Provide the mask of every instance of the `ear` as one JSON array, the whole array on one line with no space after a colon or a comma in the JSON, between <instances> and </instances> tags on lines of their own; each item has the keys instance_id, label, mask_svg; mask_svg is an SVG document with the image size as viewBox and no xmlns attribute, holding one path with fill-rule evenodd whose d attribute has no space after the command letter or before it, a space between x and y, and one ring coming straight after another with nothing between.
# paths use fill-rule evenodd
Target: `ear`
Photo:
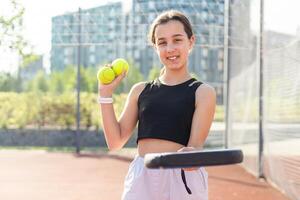
<instances>
[{"instance_id":1,"label":"ear","mask_svg":"<svg viewBox=\"0 0 300 200\"><path fill-rule=\"evenodd\" d=\"M196 39L195 35L192 35L190 39L189 38L190 43L189 48L189 52L191 52L193 48L196 41Z\"/></svg>"}]
</instances>

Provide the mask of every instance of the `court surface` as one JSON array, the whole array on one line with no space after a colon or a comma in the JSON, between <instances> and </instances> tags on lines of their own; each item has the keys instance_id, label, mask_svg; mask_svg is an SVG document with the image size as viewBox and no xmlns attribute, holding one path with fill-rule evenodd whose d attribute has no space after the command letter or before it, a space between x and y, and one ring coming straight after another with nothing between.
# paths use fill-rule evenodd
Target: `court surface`
<instances>
[{"instance_id":1,"label":"court surface","mask_svg":"<svg viewBox=\"0 0 300 200\"><path fill-rule=\"evenodd\" d=\"M84 153L79 156L72 153L50 152L43 150L0 150L0 199L7 200L108 200L119 200L122 192L123 181L127 171L129 164L132 159L132 154L108 154L104 152L90 153ZM213 167L208 167L209 177L209 200L289 200L285 196L265 182L260 181L236 164L231 166Z\"/></svg>"}]
</instances>

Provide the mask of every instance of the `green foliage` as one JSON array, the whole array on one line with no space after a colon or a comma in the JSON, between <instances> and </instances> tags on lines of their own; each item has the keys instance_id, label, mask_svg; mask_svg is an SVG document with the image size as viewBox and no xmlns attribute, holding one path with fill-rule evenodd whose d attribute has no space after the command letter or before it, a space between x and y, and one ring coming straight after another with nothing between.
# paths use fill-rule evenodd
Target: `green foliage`
<instances>
[{"instance_id":1,"label":"green foliage","mask_svg":"<svg viewBox=\"0 0 300 200\"><path fill-rule=\"evenodd\" d=\"M0 93L0 103L1 101L0 108L0 128L6 128L10 126L18 127L19 128L23 128L30 119L31 109L32 104L28 105L26 101L21 101L24 100L24 95L15 93Z\"/></svg>"},{"instance_id":2,"label":"green foliage","mask_svg":"<svg viewBox=\"0 0 300 200\"><path fill-rule=\"evenodd\" d=\"M55 71L50 74L47 74L43 71L39 71L32 79L24 83L25 87L24 91L31 92L50 92L56 94L62 94L66 92L72 92L76 91L77 83L77 74L76 67L69 65L62 71ZM89 92L96 93L98 88L98 84L96 76L96 68L90 67L85 68L81 66L80 73L81 77L80 82L80 87L81 91L85 92ZM16 91L15 86L16 78L15 78L8 74L0 74L0 91Z\"/></svg>"},{"instance_id":3,"label":"green foliage","mask_svg":"<svg viewBox=\"0 0 300 200\"><path fill-rule=\"evenodd\" d=\"M118 87L115 92L116 94L127 93L135 83L139 82L144 80L144 76L143 75L140 71L138 67L133 63L128 64L130 65L129 70L126 76L122 82Z\"/></svg>"},{"instance_id":4,"label":"green foliage","mask_svg":"<svg viewBox=\"0 0 300 200\"><path fill-rule=\"evenodd\" d=\"M26 93L4 92L0 92L0 128L25 128L28 126L32 127L49 128L72 129L76 128L76 93L67 92L59 95L48 92L49 93L38 93L30 92ZM82 92L80 105L81 109L81 129L98 129L102 127L102 122L100 108L96 101L97 94L95 93ZM272 99L273 103L269 105L267 115L269 120L281 122L294 123L299 123L300 115L300 101L290 106L289 109L284 109L277 105L281 104L285 104L290 100L280 99L276 100ZM257 101L254 101L250 108L247 111L237 106L235 106L231 112L234 112L236 117L236 121L241 121L245 115L249 121L257 121ZM126 102L127 93L122 93L114 96L114 108L116 113L116 117L119 118ZM217 104L214 120L220 122L224 121L224 106Z\"/></svg>"},{"instance_id":5,"label":"green foliage","mask_svg":"<svg viewBox=\"0 0 300 200\"><path fill-rule=\"evenodd\" d=\"M148 81L149 81L153 80L159 77L160 73L160 69L161 70L159 67L155 67L155 66L151 68L149 72L148 79L147 77Z\"/></svg>"},{"instance_id":6,"label":"green foliage","mask_svg":"<svg viewBox=\"0 0 300 200\"><path fill-rule=\"evenodd\" d=\"M54 93L59 94L63 93L65 90L65 84L68 84L67 80L64 80L64 78L63 73L58 72L55 72L51 73L51 74L49 78L50 78L50 87L49 85L50 92Z\"/></svg>"},{"instance_id":7,"label":"green foliage","mask_svg":"<svg viewBox=\"0 0 300 200\"><path fill-rule=\"evenodd\" d=\"M25 66L25 68L31 64L32 63L40 59L41 57L41 56L33 54L27 54L23 56L23 60L21 66L22 64L23 69Z\"/></svg>"},{"instance_id":8,"label":"green foliage","mask_svg":"<svg viewBox=\"0 0 300 200\"><path fill-rule=\"evenodd\" d=\"M122 92L128 92L132 86L136 83L144 80L143 74L141 73L139 69L136 65L132 64L130 67L129 71L125 79L125 90Z\"/></svg>"},{"instance_id":9,"label":"green foliage","mask_svg":"<svg viewBox=\"0 0 300 200\"><path fill-rule=\"evenodd\" d=\"M76 126L76 95L73 93L65 93L60 95L49 93L36 93L30 92L26 93L4 92L0 92L0 128L23 128L28 126L32 127L47 128L74 129ZM92 128L97 129L102 128L101 121L102 123L99 105L96 103L97 94L93 93L81 92L80 111L80 120L82 129L88 129ZM126 100L127 94L123 93L122 94L113 96L115 102L114 105L116 113L116 116L120 116Z\"/></svg>"},{"instance_id":10,"label":"green foliage","mask_svg":"<svg viewBox=\"0 0 300 200\"><path fill-rule=\"evenodd\" d=\"M224 110L224 106L222 105L216 105L216 108L214 117L214 121L221 122L225 121L224 120L224 114L225 116Z\"/></svg>"},{"instance_id":11,"label":"green foliage","mask_svg":"<svg viewBox=\"0 0 300 200\"><path fill-rule=\"evenodd\" d=\"M85 74L88 86L87 88L87 92L91 92L96 93L98 92L98 81L96 76L98 68L93 67L89 67L85 69Z\"/></svg>"},{"instance_id":12,"label":"green foliage","mask_svg":"<svg viewBox=\"0 0 300 200\"><path fill-rule=\"evenodd\" d=\"M39 127L46 126L57 126L69 129L71 126L75 121L74 117L75 115L75 99L72 94L70 94L64 93L66 94L58 95L59 96L48 94L41 96L37 99L39 110L35 118L35 122Z\"/></svg>"},{"instance_id":13,"label":"green foliage","mask_svg":"<svg viewBox=\"0 0 300 200\"><path fill-rule=\"evenodd\" d=\"M31 79L27 81L19 79L9 74L0 73L0 91L18 91L19 82L22 81L22 85L25 87L21 90L28 92L48 92L56 94L62 94L66 92L73 92L77 90L77 67L70 65L61 71L54 71L50 74L46 74L44 71L40 71L35 74ZM98 81L96 76L98 68L94 67L80 67L80 91L85 92L98 93ZM130 88L136 83L144 80L144 78L140 71L134 64L130 64L130 68L128 73L122 82L116 90L115 93L118 94L129 92ZM38 57L31 55L25 62L28 64Z\"/></svg>"},{"instance_id":14,"label":"green foliage","mask_svg":"<svg viewBox=\"0 0 300 200\"><path fill-rule=\"evenodd\" d=\"M23 17L25 10L23 6L18 1L14 0L10 0L10 7L6 9L12 10L11 11L13 12L6 12L10 14L3 15L1 12L0 17L0 46L5 49L16 50L22 55L24 48L27 44L22 35L23 23Z\"/></svg>"},{"instance_id":15,"label":"green foliage","mask_svg":"<svg viewBox=\"0 0 300 200\"><path fill-rule=\"evenodd\" d=\"M49 91L49 85L47 77L44 71L39 71L36 75L33 80L30 80L27 84L27 91L40 92L45 92Z\"/></svg>"},{"instance_id":16,"label":"green foliage","mask_svg":"<svg viewBox=\"0 0 300 200\"><path fill-rule=\"evenodd\" d=\"M8 73L1 73L0 76L0 91L8 92L11 91L16 91L17 79L17 78L12 75Z\"/></svg>"}]
</instances>

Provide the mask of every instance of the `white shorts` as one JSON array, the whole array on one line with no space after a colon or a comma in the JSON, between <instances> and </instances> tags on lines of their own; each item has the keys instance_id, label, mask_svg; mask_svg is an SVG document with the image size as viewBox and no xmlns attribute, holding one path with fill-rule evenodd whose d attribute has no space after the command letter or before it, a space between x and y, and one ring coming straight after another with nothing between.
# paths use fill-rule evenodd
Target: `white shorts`
<instances>
[{"instance_id":1,"label":"white shorts","mask_svg":"<svg viewBox=\"0 0 300 200\"><path fill-rule=\"evenodd\" d=\"M197 170L193 171L184 171L184 172L180 169L149 169L144 166L144 162L143 157L137 156L132 162L129 167L129 170L125 179L123 195L122 196L122 200L208 200L208 175L205 169L201 167Z\"/></svg>"}]
</instances>

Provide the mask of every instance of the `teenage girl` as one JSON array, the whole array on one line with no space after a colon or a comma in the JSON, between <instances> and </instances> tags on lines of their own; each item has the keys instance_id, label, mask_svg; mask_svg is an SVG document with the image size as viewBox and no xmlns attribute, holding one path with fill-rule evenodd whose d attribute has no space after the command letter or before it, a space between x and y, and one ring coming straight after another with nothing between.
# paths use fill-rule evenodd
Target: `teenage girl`
<instances>
[{"instance_id":1,"label":"teenage girl","mask_svg":"<svg viewBox=\"0 0 300 200\"><path fill-rule=\"evenodd\" d=\"M189 151L202 148L209 132L210 127L214 117L216 98L215 90L210 86L191 77L188 68L188 58L195 43L195 36L188 18L182 13L171 10L161 14L154 20L149 32L149 39L163 66L160 76L153 81L136 83L129 92L123 112L117 120L111 99L113 92L125 76L125 72L119 76L111 83L107 85L99 85L100 105L103 122L104 135L109 149L116 150L121 149L131 136L134 129L138 123L137 155L130 165L124 186L122 200L208 200L208 194L207 173L204 168L172 169L148 169L144 167L143 158L145 154L150 153Z\"/></svg>"}]
</instances>

